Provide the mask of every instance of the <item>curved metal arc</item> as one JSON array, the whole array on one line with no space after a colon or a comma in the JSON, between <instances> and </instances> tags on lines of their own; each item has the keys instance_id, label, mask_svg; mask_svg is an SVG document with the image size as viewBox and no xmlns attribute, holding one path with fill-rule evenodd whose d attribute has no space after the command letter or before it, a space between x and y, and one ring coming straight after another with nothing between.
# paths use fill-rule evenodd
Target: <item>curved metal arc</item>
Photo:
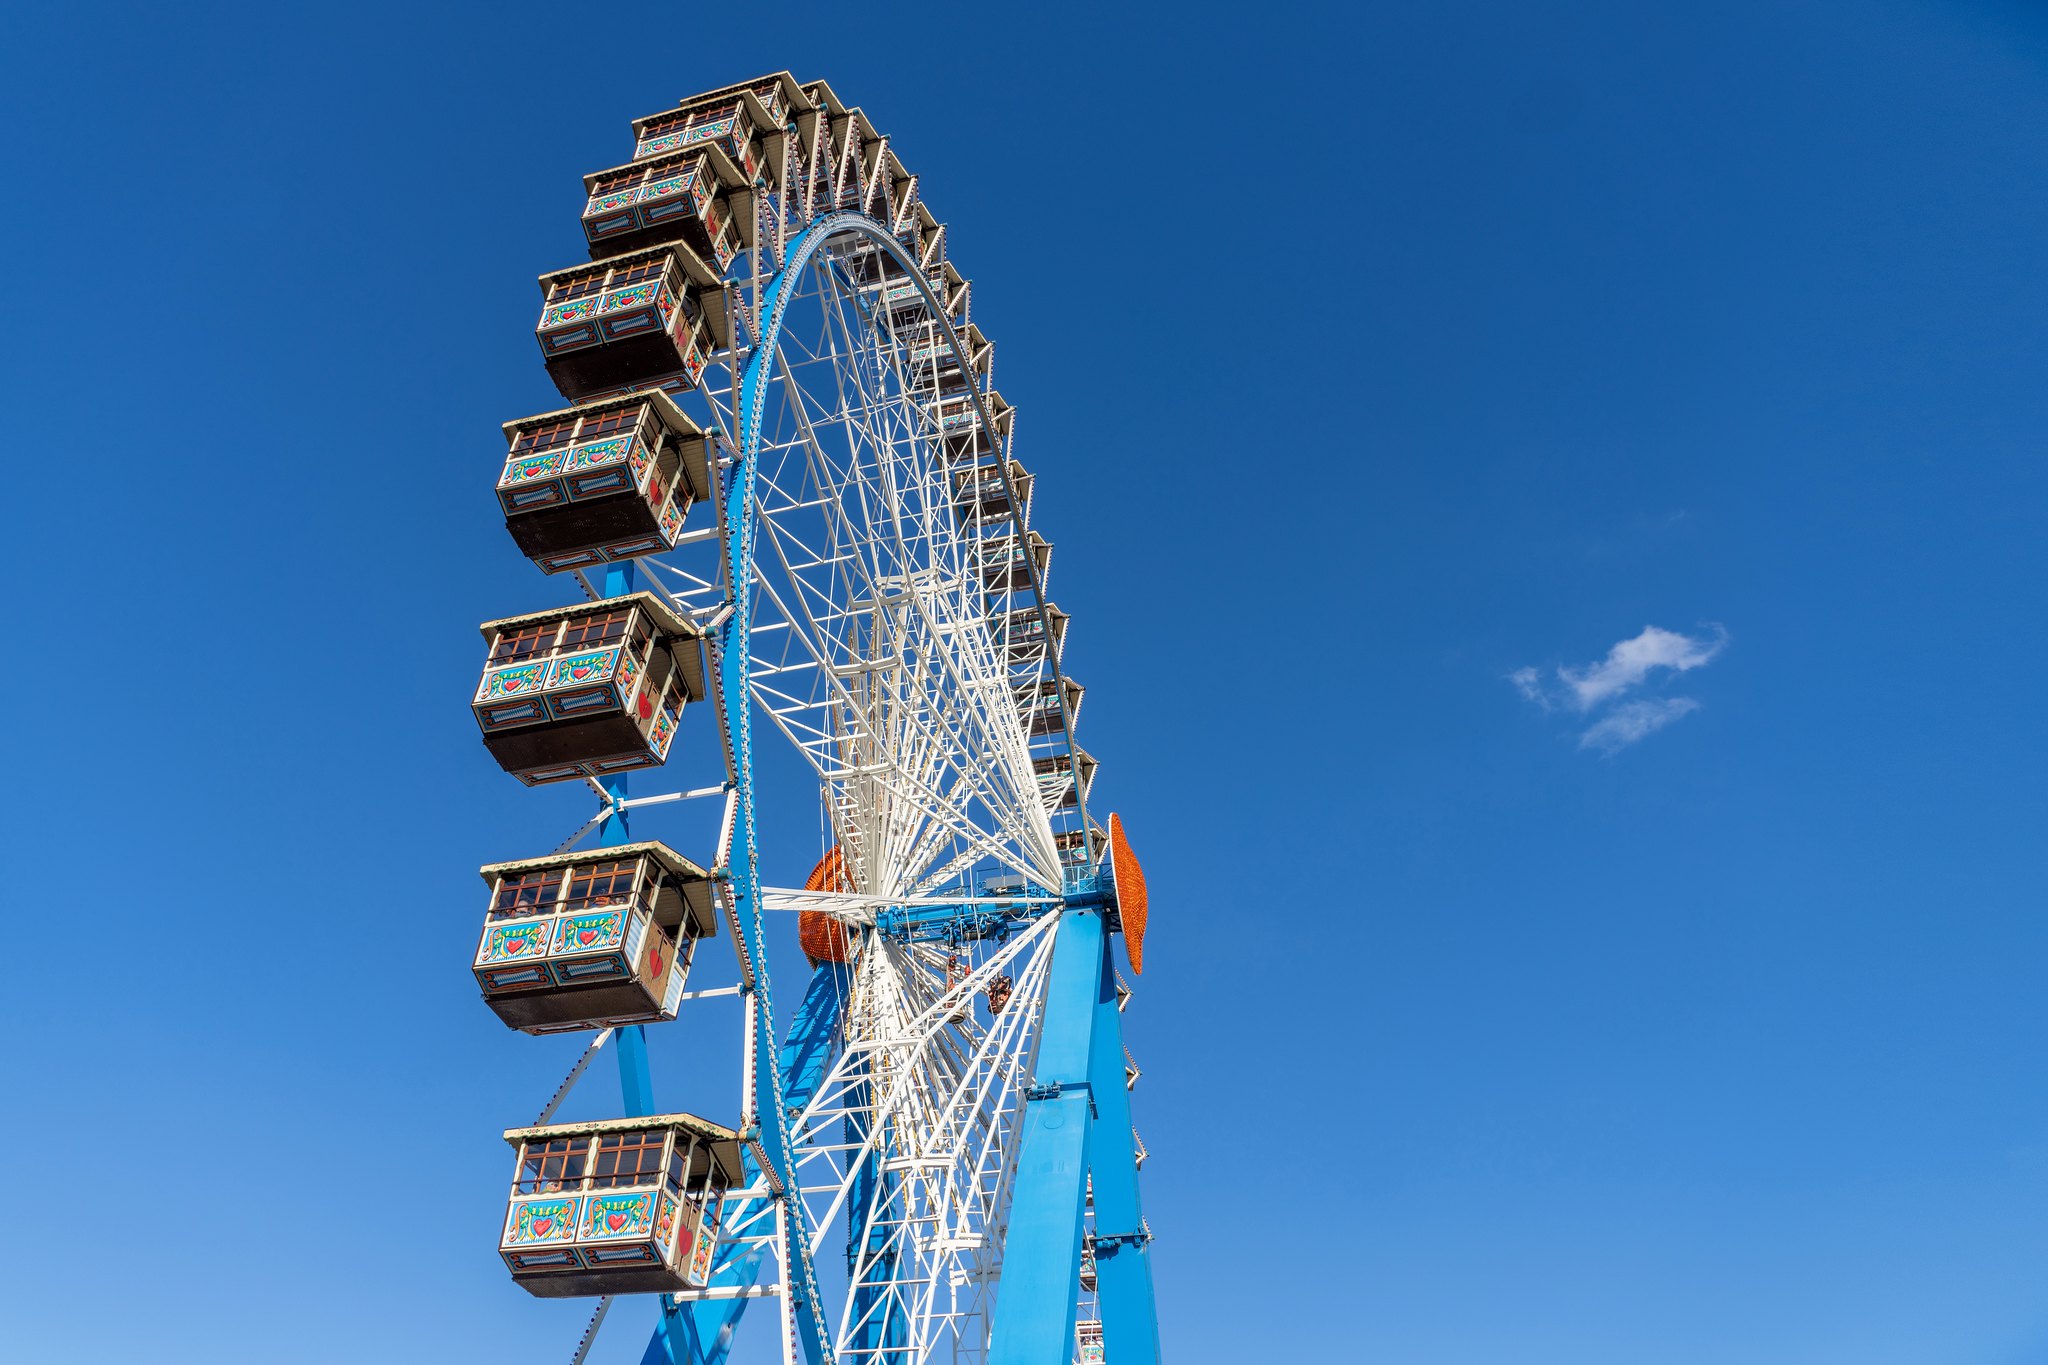
<instances>
[{"instance_id":1,"label":"curved metal arc","mask_svg":"<svg viewBox=\"0 0 2048 1365\"><path fill-rule=\"evenodd\" d=\"M739 449L732 486L724 504L724 548L733 608L718 630L720 706L734 755L735 792L732 852L728 868L735 919L758 993L753 1018L755 1056L775 1056L775 1022L763 927L755 829L751 737L750 636L753 599L752 512L766 394L793 283L825 240L847 230L882 241L901 254L895 239L860 215L836 211L814 221L785 250L782 265L768 284L756 314L758 330L739 385ZM828 1365L833 1355L802 1217L783 1218L780 1235L786 1306L807 1359L814 1365ZM756 1068L750 1123L758 1126L761 1148L793 1207L798 1207L792 1150L778 1067L764 1064ZM931 293L920 272L913 272L922 287Z\"/></svg>"},{"instance_id":2,"label":"curved metal arc","mask_svg":"<svg viewBox=\"0 0 2048 1365\"><path fill-rule=\"evenodd\" d=\"M943 332L944 342L965 367L970 365L968 351L959 332L921 267L906 253L893 234L863 216L843 212L831 216L878 245L901 266L926 301L931 318ZM1023 507L1009 469L1010 457L997 429L985 394L979 387L969 386L977 421L997 455L997 472L1012 507ZM1043 579L1035 559L1026 554L1024 564L1036 614L1045 637L1050 643L1052 631ZM1064 688L1056 689L1063 734L1070 752L1078 748ZM1084 796L1077 796L1077 806L1085 837L1093 844ZM1048 644L1046 659L1053 674L1062 675L1059 660ZM1016 531L1021 539L1024 529L1020 518Z\"/></svg>"},{"instance_id":3,"label":"curved metal arc","mask_svg":"<svg viewBox=\"0 0 2048 1365\"><path fill-rule=\"evenodd\" d=\"M762 423L786 313L803 270L826 241L845 234L869 239L898 261L925 297L928 309L957 355L967 354L957 331L925 275L887 229L861 214L841 211L820 216L787 245L780 268L759 295L753 348L740 378L737 402L738 449L731 485L723 502L723 546L732 609L717 629L720 710L732 753L735 782L729 876L731 911L756 985L757 1007L752 1012L755 1056L775 1057L776 1037L762 914L764 909L757 857L751 734L751 635L754 599L754 496L762 445ZM779 1067L766 1064L756 1067L748 1123L758 1134L758 1147L791 1215L780 1219L779 1249L784 1271L785 1310L810 1365L829 1365L833 1358L832 1332L825 1320L802 1209L789 1116L785 1109ZM999 457L1000 476L1009 484L1008 458L981 390L972 390L977 418ZM1035 562L1026 556L1028 576L1043 628L1050 639L1043 589ZM1070 750L1074 740L1063 689L1058 689L1063 727ZM1058 660L1048 657L1053 675L1059 676Z\"/></svg>"},{"instance_id":4,"label":"curved metal arc","mask_svg":"<svg viewBox=\"0 0 2048 1365\"><path fill-rule=\"evenodd\" d=\"M732 852L728 869L734 914L758 993L752 1042L757 1058L775 1057L774 1013L763 928L755 831L751 741L750 634L753 596L752 506L766 384L793 281L833 227L830 215L809 227L785 254L784 263L769 284L757 318L762 326L741 378L739 450L731 489L724 505L724 544L733 609L718 631L720 703L734 752L736 788ZM785 1304L806 1357L813 1365L827 1365L833 1356L802 1218L783 1218L779 1233ZM778 1067L764 1064L756 1068L750 1125L758 1125L762 1151L787 1200L795 1203L794 1162Z\"/></svg>"}]
</instances>

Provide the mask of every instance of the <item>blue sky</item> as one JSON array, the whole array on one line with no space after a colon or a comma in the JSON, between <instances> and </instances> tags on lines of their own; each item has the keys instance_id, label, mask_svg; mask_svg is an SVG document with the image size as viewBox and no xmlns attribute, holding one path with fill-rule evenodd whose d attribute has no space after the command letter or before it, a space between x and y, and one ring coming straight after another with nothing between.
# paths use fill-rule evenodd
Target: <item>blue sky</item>
<instances>
[{"instance_id":1,"label":"blue sky","mask_svg":"<svg viewBox=\"0 0 2048 1365\"><path fill-rule=\"evenodd\" d=\"M1143 851L1156 907L1131 1033L1166 1350L1179 1365L1260 1356L1416 1365L2009 1365L2048 1360L2048 1042L2044 1042L2043 434L2048 431L2048 19L2019 4L1733 3L1726 5L880 9L675 6L18 7L0 22L11 324L0 347L11 439L11 695L0 825L17 871L4 1112L23 1147L0 1249L0 1326L11 1359L96 1361L140 1347L162 1362L566 1360L581 1318L507 1284L491 1250L510 1125L529 1119L576 1049L506 1033L476 1001L463 969L486 861L548 848L584 814L573 793L523 791L489 764L464 713L479 620L561 600L509 545L490 507L497 423L554 403L531 342L535 273L577 260L578 175L622 159L628 121L694 90L780 68L829 79L888 132L954 237L1033 471L1100 787ZM730 1038L657 1039L658 1098L697 1102L689 1077ZM785 799L770 875L800 875L816 848L815 816ZM1079 199L1046 194L1072 164L1092 170Z\"/></svg>"}]
</instances>

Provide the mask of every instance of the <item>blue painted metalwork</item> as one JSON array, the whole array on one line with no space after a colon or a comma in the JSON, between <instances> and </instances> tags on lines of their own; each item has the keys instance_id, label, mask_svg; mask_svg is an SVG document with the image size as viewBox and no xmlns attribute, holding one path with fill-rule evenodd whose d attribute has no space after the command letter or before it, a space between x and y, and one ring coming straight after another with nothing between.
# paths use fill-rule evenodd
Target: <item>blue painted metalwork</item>
<instances>
[{"instance_id":1,"label":"blue painted metalwork","mask_svg":"<svg viewBox=\"0 0 2048 1365\"><path fill-rule=\"evenodd\" d=\"M655 1114L644 1026L635 1025L618 1028L614 1036L626 1117ZM617 806L626 798L627 780L623 773L604 782L611 808L599 826L598 845L605 848L630 843L629 812ZM630 562L608 566L602 594L608 598L628 594L635 588L635 566Z\"/></svg>"},{"instance_id":2,"label":"blue painted metalwork","mask_svg":"<svg viewBox=\"0 0 2048 1365\"><path fill-rule=\"evenodd\" d=\"M985 939L1002 941L1013 931L1041 918L1049 910L1074 905L1073 901L1045 894L1033 899L1019 898L998 903L969 901L888 908L876 912L875 927L886 936L905 942L964 942Z\"/></svg>"},{"instance_id":3,"label":"blue painted metalwork","mask_svg":"<svg viewBox=\"0 0 2048 1365\"><path fill-rule=\"evenodd\" d=\"M1140 1203L1134 1135L1130 1115L1116 977L1111 953L1103 952L1096 995L1089 1072L1095 1112L1088 1146L1094 1205L1094 1254L1099 1312L1103 1325L1105 1358L1117 1365L1157 1365L1159 1350L1149 1246Z\"/></svg>"},{"instance_id":4,"label":"blue painted metalwork","mask_svg":"<svg viewBox=\"0 0 2048 1365\"><path fill-rule=\"evenodd\" d=\"M851 1285L853 1330L850 1346L865 1353L900 1348L908 1334L898 1306L888 1302L887 1289L895 1274L895 1259L885 1231L869 1225L870 1210L889 1207L901 1176L884 1169L880 1149L867 1149L853 1172L848 1202L847 1268L851 1278L865 1258L868 1269ZM869 1078L853 1088L842 1139L855 1151L867 1146L871 1128L858 1114L872 1109L874 1082ZM893 1365L888 1355L868 1355L878 1365Z\"/></svg>"},{"instance_id":5,"label":"blue painted metalwork","mask_svg":"<svg viewBox=\"0 0 2048 1365\"><path fill-rule=\"evenodd\" d=\"M1072 1358L1091 1118L1091 1046L1105 946L1103 916L1092 910L1063 911L1056 933L1033 1079L1021 1120L1022 1137L989 1357L990 1365L1063 1365Z\"/></svg>"},{"instance_id":6,"label":"blue painted metalwork","mask_svg":"<svg viewBox=\"0 0 2048 1365\"><path fill-rule=\"evenodd\" d=\"M608 779L603 783L610 805L599 827L598 846L610 847L630 842L629 812L616 807L626 798L627 780L623 773ZM636 584L636 565L629 561L607 566L602 592L605 598L621 597L632 592Z\"/></svg>"},{"instance_id":7,"label":"blue painted metalwork","mask_svg":"<svg viewBox=\"0 0 2048 1365\"><path fill-rule=\"evenodd\" d=\"M841 1011L849 984L849 970L844 964L824 963L816 969L776 1061L786 1105L800 1110L807 1105L827 1072L837 1044ZM701 1300L680 1308L663 1299L664 1311L643 1360L643 1365L663 1365L686 1359L705 1365L723 1365L749 1299ZM765 1243L748 1247L723 1246L708 1283L716 1288L742 1288L754 1284L766 1253ZM771 1201L762 1200L735 1207L722 1221L728 1228L742 1225L763 1212ZM760 1175L751 1152L745 1156L743 1179L749 1184Z\"/></svg>"},{"instance_id":8,"label":"blue painted metalwork","mask_svg":"<svg viewBox=\"0 0 2048 1365\"><path fill-rule=\"evenodd\" d=\"M625 1115L631 1117L651 1115L658 1112L654 1105L644 1026L635 1024L618 1028L614 1036L620 1071Z\"/></svg>"}]
</instances>

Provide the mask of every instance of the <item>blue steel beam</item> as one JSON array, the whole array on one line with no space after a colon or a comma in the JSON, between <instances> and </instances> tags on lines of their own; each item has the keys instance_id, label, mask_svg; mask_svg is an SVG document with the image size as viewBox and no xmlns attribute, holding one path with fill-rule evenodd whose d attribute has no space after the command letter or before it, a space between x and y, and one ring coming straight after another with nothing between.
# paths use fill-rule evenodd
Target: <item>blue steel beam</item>
<instances>
[{"instance_id":1,"label":"blue steel beam","mask_svg":"<svg viewBox=\"0 0 2048 1365\"><path fill-rule=\"evenodd\" d=\"M848 1228L846 1244L853 1329L849 1346L875 1365L894 1365L894 1354L907 1340L907 1328L899 1305L888 1304L888 1285L894 1279L896 1263L893 1250L887 1247L887 1230L873 1228L869 1222L870 1209L889 1207L897 1194L899 1175L883 1169L883 1153L878 1149L866 1151L855 1169L847 1206ZM844 1138L850 1149L861 1150L869 1138L869 1124L852 1114L844 1122ZM873 1080L862 1081L850 1098L856 1112L872 1107ZM864 1274L856 1278L855 1272L862 1256L872 1257Z\"/></svg>"},{"instance_id":2,"label":"blue steel beam","mask_svg":"<svg viewBox=\"0 0 2048 1365\"><path fill-rule=\"evenodd\" d=\"M1091 1117L1091 1052L1105 945L1102 915L1092 910L1064 911L1057 930L1033 1077L1021 1120L1022 1136L989 1356L990 1365L1064 1365L1072 1359Z\"/></svg>"},{"instance_id":3,"label":"blue steel beam","mask_svg":"<svg viewBox=\"0 0 2048 1365\"><path fill-rule=\"evenodd\" d=\"M1075 905L1071 898L1049 895L996 902L967 901L888 908L876 912L875 928L884 935L904 942L931 941L960 942L985 939L1003 940L1009 933L1038 919L1048 910Z\"/></svg>"},{"instance_id":4,"label":"blue steel beam","mask_svg":"<svg viewBox=\"0 0 2048 1365\"><path fill-rule=\"evenodd\" d=\"M725 501L722 534L733 606L718 631L720 705L732 747L735 787L733 836L727 873L733 913L754 979L753 1046L763 1058L775 1047L773 1007L764 937L754 822L750 668L753 587L752 504L758 466L763 408L792 281L822 240L820 223L793 242L785 266L770 282L760 302L762 329L742 374L739 403L740 451ZM795 1182L787 1113L776 1068L758 1067L750 1108L760 1131L760 1145L776 1179L785 1192L780 1247L784 1274L783 1293L808 1365L826 1365L831 1355Z\"/></svg>"},{"instance_id":5,"label":"blue steel beam","mask_svg":"<svg viewBox=\"0 0 2048 1365\"><path fill-rule=\"evenodd\" d=\"M844 964L825 963L816 968L777 1059L786 1104L799 1111L807 1106L830 1066L837 1047L840 1015L851 974ZM680 1307L664 1296L662 1314L643 1358L643 1365L669 1365L689 1360L699 1365L723 1365L750 1299L696 1301ZM723 1247L708 1283L717 1288L742 1288L755 1283L766 1253L766 1244L749 1247ZM720 1220L728 1229L766 1210L771 1201L749 1201ZM750 1152L743 1163L743 1180L749 1184L760 1176ZM766 1235L758 1226L748 1236Z\"/></svg>"},{"instance_id":6,"label":"blue steel beam","mask_svg":"<svg viewBox=\"0 0 2048 1365\"><path fill-rule=\"evenodd\" d=\"M618 1029L615 1034L615 1046L619 1067L626 1116L643 1116L655 1113L644 1026L634 1025ZM627 810L614 808L600 824L598 842L599 847L619 846L631 841ZM622 596L633 591L636 580L636 567L632 562L607 566L602 595L609 598ZM625 775L621 774L607 780L604 786L614 806L625 799L627 788Z\"/></svg>"},{"instance_id":7,"label":"blue steel beam","mask_svg":"<svg viewBox=\"0 0 2048 1365\"><path fill-rule=\"evenodd\" d=\"M1115 974L1111 954L1105 950L1101 960L1089 1070L1095 1112L1088 1146L1094 1205L1094 1255L1105 1358L1119 1365L1158 1365L1159 1349L1149 1245L1141 1208Z\"/></svg>"}]
</instances>

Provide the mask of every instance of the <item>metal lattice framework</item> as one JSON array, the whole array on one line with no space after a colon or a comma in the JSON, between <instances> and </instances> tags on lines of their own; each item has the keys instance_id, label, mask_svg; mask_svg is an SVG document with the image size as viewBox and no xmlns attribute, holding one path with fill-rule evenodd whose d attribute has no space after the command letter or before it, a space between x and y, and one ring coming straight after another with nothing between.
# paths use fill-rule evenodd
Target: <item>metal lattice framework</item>
<instances>
[{"instance_id":1,"label":"metal lattice framework","mask_svg":"<svg viewBox=\"0 0 2048 1365\"><path fill-rule=\"evenodd\" d=\"M711 524L682 536L676 550L582 582L593 599L649 586L704 630L725 764L723 782L627 798L623 779L601 785L599 813L570 839L622 840L628 809L705 795L726 801L714 885L737 950L748 1031L742 1106L748 1185L734 1194L710 1287L665 1299L648 1360L722 1360L750 1299L779 1300L784 1361L1102 1360L1105 1324L1115 1365L1149 1365L1157 1353L1126 1076L1117 1015L1125 999L1106 951L1118 903L1086 797L1095 764L1073 741L1081 690L1060 669L1065 618L1045 595L1048 547L1029 526L1031 479L1013 453L1015 415L991 385L993 349L968 317L968 286L948 262L946 240L883 138L821 85L805 85L740 205L749 227L717 293L728 334L682 402L722 443ZM802 890L762 886L755 815L757 745L788 743L815 775L833 854L831 875ZM843 929L779 1033L766 947L779 911ZM633 1028L618 1033L629 1112L653 1112L643 1044ZM603 1300L575 1355L582 1360L611 1302ZM1126 1276L1102 1270L1121 1245Z\"/></svg>"}]
</instances>

